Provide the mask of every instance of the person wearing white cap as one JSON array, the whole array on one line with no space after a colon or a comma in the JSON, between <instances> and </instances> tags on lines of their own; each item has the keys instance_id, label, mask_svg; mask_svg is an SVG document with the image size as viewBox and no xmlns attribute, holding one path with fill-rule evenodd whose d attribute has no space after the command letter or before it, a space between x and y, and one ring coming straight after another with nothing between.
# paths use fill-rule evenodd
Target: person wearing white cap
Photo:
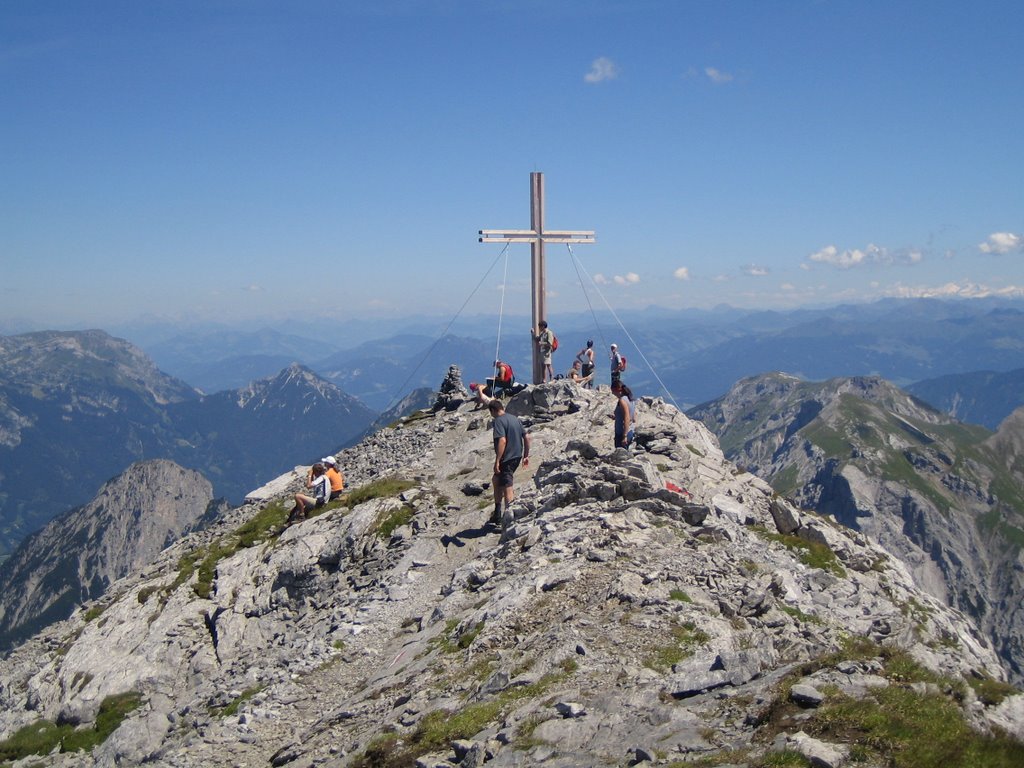
<instances>
[{"instance_id":1,"label":"person wearing white cap","mask_svg":"<svg viewBox=\"0 0 1024 768\"><path fill-rule=\"evenodd\" d=\"M326 469L326 474L330 482L330 493L329 500L333 500L339 497L342 493L344 489L344 479L337 467L337 460L332 456L328 456L321 459L321 463L325 465Z\"/></svg>"},{"instance_id":2,"label":"person wearing white cap","mask_svg":"<svg viewBox=\"0 0 1024 768\"><path fill-rule=\"evenodd\" d=\"M613 387L621 381L622 360L619 354L617 344L613 343L610 347L610 353L611 383Z\"/></svg>"}]
</instances>

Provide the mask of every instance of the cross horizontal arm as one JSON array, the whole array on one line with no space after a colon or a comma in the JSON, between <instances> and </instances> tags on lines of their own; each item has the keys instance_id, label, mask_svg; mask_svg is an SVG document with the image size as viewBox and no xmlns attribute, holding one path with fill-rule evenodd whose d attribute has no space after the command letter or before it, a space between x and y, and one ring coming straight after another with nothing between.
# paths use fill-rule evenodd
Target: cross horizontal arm
<instances>
[{"instance_id":1,"label":"cross horizontal arm","mask_svg":"<svg viewBox=\"0 0 1024 768\"><path fill-rule=\"evenodd\" d=\"M479 230L479 242L483 243L492 242L533 242L539 239L544 242L555 243L595 243L595 231L569 231L565 230L553 231L544 231L539 238L537 232L533 230Z\"/></svg>"}]
</instances>

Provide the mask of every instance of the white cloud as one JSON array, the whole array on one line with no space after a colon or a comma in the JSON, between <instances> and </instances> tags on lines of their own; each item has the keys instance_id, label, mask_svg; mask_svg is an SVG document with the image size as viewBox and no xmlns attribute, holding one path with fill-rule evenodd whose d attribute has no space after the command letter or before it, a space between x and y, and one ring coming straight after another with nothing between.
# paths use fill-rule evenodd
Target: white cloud
<instances>
[{"instance_id":1,"label":"white cloud","mask_svg":"<svg viewBox=\"0 0 1024 768\"><path fill-rule=\"evenodd\" d=\"M902 298L983 298L992 297L1017 298L1024 296L1024 287L1020 287L1011 285L1000 288L996 288L968 281L961 282L950 282L937 286L906 286L899 283L885 291L886 295Z\"/></svg>"},{"instance_id":2,"label":"white cloud","mask_svg":"<svg viewBox=\"0 0 1024 768\"><path fill-rule=\"evenodd\" d=\"M760 265L752 264L745 265L740 268L743 273L749 276L754 276L758 277L767 276L770 271L768 268Z\"/></svg>"},{"instance_id":3,"label":"white cloud","mask_svg":"<svg viewBox=\"0 0 1024 768\"><path fill-rule=\"evenodd\" d=\"M715 84L724 84L730 82L734 79L733 75L725 72L713 67L706 67L704 71L707 77Z\"/></svg>"},{"instance_id":4,"label":"white cloud","mask_svg":"<svg viewBox=\"0 0 1024 768\"><path fill-rule=\"evenodd\" d=\"M896 264L914 266L923 263L925 256L924 252L918 249L902 249L894 251L874 244L868 244L864 249L850 249L841 251L834 245L827 246L809 256L808 261L832 266L838 269L842 270L871 265L883 265L890 266ZM809 263L805 262L800 266L805 270L810 268Z\"/></svg>"},{"instance_id":5,"label":"white cloud","mask_svg":"<svg viewBox=\"0 0 1024 768\"><path fill-rule=\"evenodd\" d=\"M629 272L624 276L616 275L613 279L616 284L624 286L631 284L635 284L640 282L640 276L634 272Z\"/></svg>"},{"instance_id":6,"label":"white cloud","mask_svg":"<svg viewBox=\"0 0 1024 768\"><path fill-rule=\"evenodd\" d=\"M858 249L848 250L841 252L833 245L829 245L814 253L809 256L810 261L820 263L832 265L840 269L848 269L853 267L862 265L867 258L867 253Z\"/></svg>"},{"instance_id":7,"label":"white cloud","mask_svg":"<svg viewBox=\"0 0 1024 768\"><path fill-rule=\"evenodd\" d=\"M256 284L250 284L244 287L243 290L250 293L259 293L263 291L263 289L260 285Z\"/></svg>"},{"instance_id":8,"label":"white cloud","mask_svg":"<svg viewBox=\"0 0 1024 768\"><path fill-rule=\"evenodd\" d=\"M606 57L599 57L592 62L590 71L584 77L584 81L588 83L598 83L617 78L618 74L618 69L614 62L610 59Z\"/></svg>"},{"instance_id":9,"label":"white cloud","mask_svg":"<svg viewBox=\"0 0 1024 768\"><path fill-rule=\"evenodd\" d=\"M994 254L1004 254L1019 250L1024 251L1024 236L1018 234L1006 232L999 232L990 234L986 242L979 244L978 249L985 253Z\"/></svg>"},{"instance_id":10,"label":"white cloud","mask_svg":"<svg viewBox=\"0 0 1024 768\"><path fill-rule=\"evenodd\" d=\"M674 277L678 280L685 281L690 280L690 275L688 267L680 267L673 272Z\"/></svg>"},{"instance_id":11,"label":"white cloud","mask_svg":"<svg viewBox=\"0 0 1024 768\"><path fill-rule=\"evenodd\" d=\"M596 284L601 285L605 285L609 284L609 280L601 273L598 273L593 276L593 280Z\"/></svg>"}]
</instances>

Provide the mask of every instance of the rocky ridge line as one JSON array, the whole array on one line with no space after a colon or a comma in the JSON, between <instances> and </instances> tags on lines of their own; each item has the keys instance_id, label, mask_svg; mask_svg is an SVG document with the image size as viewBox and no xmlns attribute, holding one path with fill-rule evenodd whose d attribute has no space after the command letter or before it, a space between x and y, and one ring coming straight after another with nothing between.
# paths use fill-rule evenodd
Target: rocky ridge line
<instances>
[{"instance_id":1,"label":"rocky ridge line","mask_svg":"<svg viewBox=\"0 0 1024 768\"><path fill-rule=\"evenodd\" d=\"M1006 677L999 661L967 619L916 588L906 568L867 538L801 512L774 496L768 484L726 462L711 432L658 399L641 400L636 452L611 451L610 395L561 382L529 388L507 405L529 425L534 441L534 467L520 472L515 525L503 537L486 527L492 451L488 417L465 400L455 371L434 410L377 433L338 457L352 489L394 475L413 483L403 494L329 512L219 561L208 598L175 581L182 559L208 548L267 504L299 487L301 468L270 485L218 526L175 543L149 570L119 582L99 604L27 643L6 659L0 678L0 727L5 734L41 716L88 723L104 696L130 689L144 693L146 703L91 756L48 757L48 765L133 764L149 760L168 766L383 765L388 750L424 766L521 765L589 766L668 762L744 750L752 754L785 747L840 759L847 745L826 744L803 733L801 717L781 724L783 735L767 745L760 739L788 675L800 678L794 693L812 698L831 686L861 697L886 684L879 660L842 661L801 678L798 671L858 638L883 647L907 649L922 665L948 676ZM966 689L965 712L976 726L1024 730L1020 695L986 707ZM469 722L479 717L476 731L439 743L425 741L431 725ZM809 565L796 540L832 554L820 565ZM404 509L410 521L381 537L381 520Z\"/></svg>"}]
</instances>

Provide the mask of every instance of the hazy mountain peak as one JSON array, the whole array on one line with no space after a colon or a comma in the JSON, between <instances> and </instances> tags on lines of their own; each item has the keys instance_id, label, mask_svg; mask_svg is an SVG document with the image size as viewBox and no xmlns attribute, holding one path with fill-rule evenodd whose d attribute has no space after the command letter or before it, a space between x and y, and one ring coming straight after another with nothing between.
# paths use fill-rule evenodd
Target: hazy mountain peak
<instances>
[{"instance_id":1,"label":"hazy mountain peak","mask_svg":"<svg viewBox=\"0 0 1024 768\"><path fill-rule=\"evenodd\" d=\"M142 351L127 341L113 337L101 330L84 331L44 331L0 338L0 370L4 370L3 379L12 384L42 387L66 387L72 382L79 384L89 382L96 386L120 387L146 394L160 405L196 397L197 393L189 386L162 373Z\"/></svg>"}]
</instances>

